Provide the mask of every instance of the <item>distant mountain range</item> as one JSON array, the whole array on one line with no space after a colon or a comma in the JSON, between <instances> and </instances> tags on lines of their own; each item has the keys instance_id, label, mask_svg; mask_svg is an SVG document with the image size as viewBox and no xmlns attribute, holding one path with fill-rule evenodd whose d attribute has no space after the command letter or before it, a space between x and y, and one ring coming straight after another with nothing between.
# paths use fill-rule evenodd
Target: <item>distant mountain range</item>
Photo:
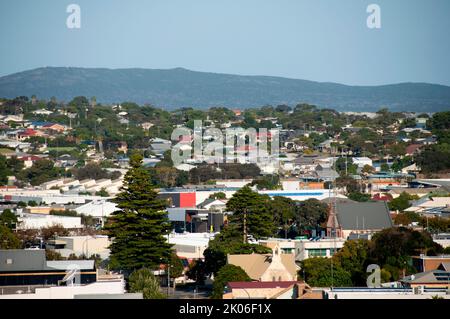
<instances>
[{"instance_id":1,"label":"distant mountain range","mask_svg":"<svg viewBox=\"0 0 450 319\"><path fill-rule=\"evenodd\" d=\"M217 106L225 106L231 108L241 108L271 105L287 104L292 106L302 102L316 105L322 108L331 108L341 111L375 111L387 106L390 110L401 111L432 112L450 109L450 86L422 83L405 83L376 86L351 86L334 83L326 83L269 76L248 76L199 72L179 68L163 70L157 69L122 69L45 67L31 70L0 77L0 97L11 98L22 95L30 96L34 94L40 98L50 99L53 95L60 100L68 101L77 96L96 97L99 103L117 103L128 101L143 104L148 103L162 108L171 109L188 106L202 108Z\"/></svg>"}]
</instances>

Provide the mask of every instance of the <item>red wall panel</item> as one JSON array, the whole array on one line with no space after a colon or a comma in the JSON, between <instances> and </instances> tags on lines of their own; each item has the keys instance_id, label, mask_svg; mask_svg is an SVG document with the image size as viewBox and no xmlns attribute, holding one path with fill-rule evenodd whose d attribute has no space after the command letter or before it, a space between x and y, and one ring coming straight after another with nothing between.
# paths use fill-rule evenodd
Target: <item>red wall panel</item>
<instances>
[{"instance_id":1,"label":"red wall panel","mask_svg":"<svg viewBox=\"0 0 450 319\"><path fill-rule=\"evenodd\" d=\"M186 208L195 207L196 205L196 193L194 192L190 193L180 193L180 207L182 208Z\"/></svg>"}]
</instances>

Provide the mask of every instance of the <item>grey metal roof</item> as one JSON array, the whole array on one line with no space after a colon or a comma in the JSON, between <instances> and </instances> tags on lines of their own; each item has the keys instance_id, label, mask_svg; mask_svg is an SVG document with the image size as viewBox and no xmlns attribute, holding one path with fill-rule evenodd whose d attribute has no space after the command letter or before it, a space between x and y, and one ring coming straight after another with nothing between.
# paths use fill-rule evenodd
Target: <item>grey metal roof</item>
<instances>
[{"instance_id":1,"label":"grey metal roof","mask_svg":"<svg viewBox=\"0 0 450 319\"><path fill-rule=\"evenodd\" d=\"M445 271L450 272L450 261L448 262L442 262L438 268L440 270L441 270Z\"/></svg>"},{"instance_id":2,"label":"grey metal roof","mask_svg":"<svg viewBox=\"0 0 450 319\"><path fill-rule=\"evenodd\" d=\"M416 182L425 184L434 185L432 186L450 187L450 179L417 179L413 181Z\"/></svg>"},{"instance_id":3,"label":"grey metal roof","mask_svg":"<svg viewBox=\"0 0 450 319\"><path fill-rule=\"evenodd\" d=\"M36 250L32 250L0 250L0 272L11 272L32 271L55 270L65 270L73 268L73 265L77 265L80 270L92 270L96 268L93 260L76 260L54 261L47 261L46 259L45 250L41 249Z\"/></svg>"},{"instance_id":4,"label":"grey metal roof","mask_svg":"<svg viewBox=\"0 0 450 319\"><path fill-rule=\"evenodd\" d=\"M328 168L321 168L320 170L316 170L315 172L320 179L324 179L333 180L339 177L339 175L335 170Z\"/></svg>"},{"instance_id":5,"label":"grey metal roof","mask_svg":"<svg viewBox=\"0 0 450 319\"><path fill-rule=\"evenodd\" d=\"M41 250L0 250L0 272L23 271L38 271L47 269L46 265L46 261L45 250L39 249Z\"/></svg>"},{"instance_id":6,"label":"grey metal roof","mask_svg":"<svg viewBox=\"0 0 450 319\"><path fill-rule=\"evenodd\" d=\"M336 212L339 223L344 230L376 230L388 228L393 226L389 210L386 203L381 201L375 202L340 202L336 203Z\"/></svg>"},{"instance_id":7,"label":"grey metal roof","mask_svg":"<svg viewBox=\"0 0 450 319\"><path fill-rule=\"evenodd\" d=\"M416 284L425 284L429 283L436 284L445 284L449 282L450 282L450 272L442 270L430 270L430 271L419 273L409 276L408 276L401 280L402 282Z\"/></svg>"}]
</instances>

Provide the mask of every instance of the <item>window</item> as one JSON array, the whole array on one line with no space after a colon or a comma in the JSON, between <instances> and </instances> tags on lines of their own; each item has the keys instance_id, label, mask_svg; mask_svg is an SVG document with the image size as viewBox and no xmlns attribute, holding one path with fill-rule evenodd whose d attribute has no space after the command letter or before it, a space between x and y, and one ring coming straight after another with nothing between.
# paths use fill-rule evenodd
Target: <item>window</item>
<instances>
[{"instance_id":1,"label":"window","mask_svg":"<svg viewBox=\"0 0 450 319\"><path fill-rule=\"evenodd\" d=\"M311 257L326 257L327 255L327 250L325 249L309 249L308 252L308 256Z\"/></svg>"}]
</instances>

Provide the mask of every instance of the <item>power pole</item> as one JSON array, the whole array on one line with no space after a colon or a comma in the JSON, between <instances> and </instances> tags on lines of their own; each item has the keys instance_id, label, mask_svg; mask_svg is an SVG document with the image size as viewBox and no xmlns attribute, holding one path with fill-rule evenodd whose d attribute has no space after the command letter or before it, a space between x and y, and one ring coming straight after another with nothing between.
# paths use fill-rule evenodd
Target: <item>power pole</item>
<instances>
[{"instance_id":1,"label":"power pole","mask_svg":"<svg viewBox=\"0 0 450 319\"><path fill-rule=\"evenodd\" d=\"M243 220L243 243L246 244L248 240L247 235L247 209L244 209Z\"/></svg>"},{"instance_id":2,"label":"power pole","mask_svg":"<svg viewBox=\"0 0 450 319\"><path fill-rule=\"evenodd\" d=\"M170 290L170 263L168 263L167 268L167 272L168 276L167 281L168 279L167 288L167 295L169 298Z\"/></svg>"}]
</instances>

